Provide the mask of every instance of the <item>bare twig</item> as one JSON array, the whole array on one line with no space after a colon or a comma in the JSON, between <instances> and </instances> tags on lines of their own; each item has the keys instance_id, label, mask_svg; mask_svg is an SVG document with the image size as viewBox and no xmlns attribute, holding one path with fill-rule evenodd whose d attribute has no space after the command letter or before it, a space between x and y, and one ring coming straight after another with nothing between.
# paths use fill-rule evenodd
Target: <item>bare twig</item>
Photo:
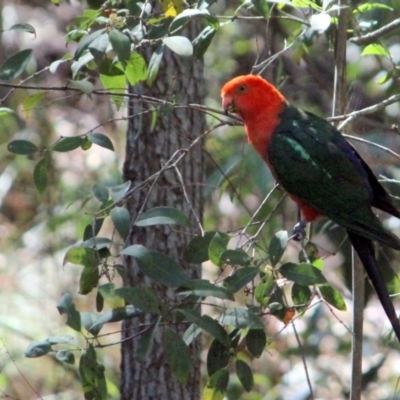
<instances>
[{"instance_id":1,"label":"bare twig","mask_svg":"<svg viewBox=\"0 0 400 400\"><path fill-rule=\"evenodd\" d=\"M369 44L376 41L378 39L385 34L386 34L400 27L400 18L397 19L382 27L378 29L363 36L351 38L350 41L358 45L362 45Z\"/></svg>"}]
</instances>

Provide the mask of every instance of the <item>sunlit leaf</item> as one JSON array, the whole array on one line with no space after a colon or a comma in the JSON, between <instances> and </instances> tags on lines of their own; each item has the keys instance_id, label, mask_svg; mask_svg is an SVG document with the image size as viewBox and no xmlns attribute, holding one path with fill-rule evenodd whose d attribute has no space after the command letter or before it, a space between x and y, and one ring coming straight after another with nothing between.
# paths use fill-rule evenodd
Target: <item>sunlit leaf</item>
<instances>
[{"instance_id":1,"label":"sunlit leaf","mask_svg":"<svg viewBox=\"0 0 400 400\"><path fill-rule=\"evenodd\" d=\"M361 3L356 6L353 11L353 14L363 13L371 11L378 9L381 9L389 11L393 11L395 10L391 7L381 2L382 3L378 3L364 2L366 3Z\"/></svg>"},{"instance_id":2,"label":"sunlit leaf","mask_svg":"<svg viewBox=\"0 0 400 400\"><path fill-rule=\"evenodd\" d=\"M327 30L331 24L331 17L329 14L325 13L320 13L316 14L313 14L310 18L310 24L311 28L319 34L321 34Z\"/></svg>"},{"instance_id":3,"label":"sunlit leaf","mask_svg":"<svg viewBox=\"0 0 400 400\"><path fill-rule=\"evenodd\" d=\"M46 96L46 92L38 92L26 97L22 102L22 106L26 115L27 118L29 118L31 112L42 99Z\"/></svg>"},{"instance_id":4,"label":"sunlit leaf","mask_svg":"<svg viewBox=\"0 0 400 400\"><path fill-rule=\"evenodd\" d=\"M89 44L88 49L93 56L98 65L99 65L105 56L109 42L109 37L108 33L102 33L102 34L98 36Z\"/></svg>"},{"instance_id":5,"label":"sunlit leaf","mask_svg":"<svg viewBox=\"0 0 400 400\"><path fill-rule=\"evenodd\" d=\"M174 17L180 13L183 9L185 4L184 0L160 0L160 3L165 16L166 17Z\"/></svg>"},{"instance_id":6,"label":"sunlit leaf","mask_svg":"<svg viewBox=\"0 0 400 400\"><path fill-rule=\"evenodd\" d=\"M102 314L98 317L90 328L90 332L94 329L101 328L104 324L113 322L117 322L130 319L141 316L143 313L142 311L131 305L128 306L116 308L107 311Z\"/></svg>"},{"instance_id":7,"label":"sunlit leaf","mask_svg":"<svg viewBox=\"0 0 400 400\"><path fill-rule=\"evenodd\" d=\"M320 287L319 285L319 290L323 299L331 305L337 309L341 311L346 311L347 309L346 304L343 297L339 291L328 285L321 285Z\"/></svg>"},{"instance_id":8,"label":"sunlit leaf","mask_svg":"<svg viewBox=\"0 0 400 400\"><path fill-rule=\"evenodd\" d=\"M169 36L162 39L163 43L167 46L174 52L179 55L183 57L189 57L193 55L193 46L189 39L183 36Z\"/></svg>"},{"instance_id":9,"label":"sunlit leaf","mask_svg":"<svg viewBox=\"0 0 400 400\"><path fill-rule=\"evenodd\" d=\"M212 375L208 380L205 388L203 394L202 400L221 400L225 399L225 395L228 387L229 381L229 374L228 370L224 368L219 370Z\"/></svg>"},{"instance_id":10,"label":"sunlit leaf","mask_svg":"<svg viewBox=\"0 0 400 400\"><path fill-rule=\"evenodd\" d=\"M7 116L5 115L15 114L14 110L11 109L6 107L0 107L0 117Z\"/></svg>"},{"instance_id":11,"label":"sunlit leaf","mask_svg":"<svg viewBox=\"0 0 400 400\"><path fill-rule=\"evenodd\" d=\"M205 53L209 46L216 33L216 30L209 26L208 26L203 29L203 31L193 40L192 44L193 46L193 52L196 58L197 59L201 59Z\"/></svg>"},{"instance_id":12,"label":"sunlit leaf","mask_svg":"<svg viewBox=\"0 0 400 400\"><path fill-rule=\"evenodd\" d=\"M68 262L73 264L91 267L97 266L98 261L97 253L94 249L86 247L71 247L67 252L64 258L63 266Z\"/></svg>"},{"instance_id":13,"label":"sunlit leaf","mask_svg":"<svg viewBox=\"0 0 400 400\"><path fill-rule=\"evenodd\" d=\"M114 284L109 282L99 286L98 290L100 294L101 292L102 297L108 306L113 309L117 308L121 308L125 306L125 302L123 298L118 294Z\"/></svg>"},{"instance_id":14,"label":"sunlit leaf","mask_svg":"<svg viewBox=\"0 0 400 400\"><path fill-rule=\"evenodd\" d=\"M146 80L147 76L147 67L146 63L144 59L140 54L136 52L132 52L128 61L127 62L125 70L125 74L131 86L135 86L138 83Z\"/></svg>"},{"instance_id":15,"label":"sunlit leaf","mask_svg":"<svg viewBox=\"0 0 400 400\"><path fill-rule=\"evenodd\" d=\"M127 181L122 184L115 186L111 188L111 197L114 202L118 202L118 201L122 200L127 193L131 186L131 181Z\"/></svg>"},{"instance_id":16,"label":"sunlit leaf","mask_svg":"<svg viewBox=\"0 0 400 400\"><path fill-rule=\"evenodd\" d=\"M377 43L373 43L366 46L363 51L362 50L361 56L369 55L373 55L390 57L390 54L388 49L382 45Z\"/></svg>"},{"instance_id":17,"label":"sunlit leaf","mask_svg":"<svg viewBox=\"0 0 400 400\"><path fill-rule=\"evenodd\" d=\"M11 56L4 62L0 68L0 79L7 80L11 80L16 78L22 74L26 68L29 62L32 55L32 49L27 49L16 53Z\"/></svg>"},{"instance_id":18,"label":"sunlit leaf","mask_svg":"<svg viewBox=\"0 0 400 400\"><path fill-rule=\"evenodd\" d=\"M94 89L94 87L92 83L87 79L85 78L86 79L78 80L74 80L70 81L71 83L71 87L78 89L88 96L90 97L91 96Z\"/></svg>"}]
</instances>

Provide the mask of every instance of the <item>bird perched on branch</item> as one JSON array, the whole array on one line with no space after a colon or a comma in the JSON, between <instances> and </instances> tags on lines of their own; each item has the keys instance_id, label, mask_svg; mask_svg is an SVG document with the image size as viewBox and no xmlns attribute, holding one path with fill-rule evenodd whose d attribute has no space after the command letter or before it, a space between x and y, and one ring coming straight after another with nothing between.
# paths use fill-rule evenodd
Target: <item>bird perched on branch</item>
<instances>
[{"instance_id":1,"label":"bird perched on branch","mask_svg":"<svg viewBox=\"0 0 400 400\"><path fill-rule=\"evenodd\" d=\"M300 208L303 219L294 229L295 234L302 234L306 223L327 217L346 229L350 241L358 255L377 294L398 339L400 342L400 323L375 257L373 244L373 240L400 251L400 239L384 228L372 209L373 206L400 219L400 212L393 204L389 195L366 163L335 127L317 116L290 105L275 87L259 76L247 75L237 77L226 83L221 92L223 109L227 112L238 114L243 121L248 140L266 162L277 182L281 185Z\"/></svg>"}]
</instances>

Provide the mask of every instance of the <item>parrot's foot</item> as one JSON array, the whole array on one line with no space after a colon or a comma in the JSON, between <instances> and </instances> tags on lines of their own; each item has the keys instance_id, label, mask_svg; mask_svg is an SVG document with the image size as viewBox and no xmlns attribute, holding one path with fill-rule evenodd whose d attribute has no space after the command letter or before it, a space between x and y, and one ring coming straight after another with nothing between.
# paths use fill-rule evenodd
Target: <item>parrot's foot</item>
<instances>
[{"instance_id":1,"label":"parrot's foot","mask_svg":"<svg viewBox=\"0 0 400 400\"><path fill-rule=\"evenodd\" d=\"M293 238L293 240L298 241L305 239L306 235L306 222L304 221L299 221L294 227L292 232Z\"/></svg>"}]
</instances>

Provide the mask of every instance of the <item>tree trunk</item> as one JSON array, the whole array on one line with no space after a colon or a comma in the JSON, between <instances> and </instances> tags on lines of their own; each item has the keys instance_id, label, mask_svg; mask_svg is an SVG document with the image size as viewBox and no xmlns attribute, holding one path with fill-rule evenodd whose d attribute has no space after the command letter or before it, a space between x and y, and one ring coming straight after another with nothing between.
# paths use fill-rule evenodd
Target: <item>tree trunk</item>
<instances>
[{"instance_id":1,"label":"tree trunk","mask_svg":"<svg viewBox=\"0 0 400 400\"><path fill-rule=\"evenodd\" d=\"M177 166L179 171L172 169L163 173L151 184L138 192L129 202L128 208L133 221L139 212L158 206L169 206L184 211L190 219L190 229L173 226L152 226L148 228L132 228L126 245L139 244L168 255L183 266L187 275L191 278L199 278L201 274L199 265L188 264L183 261L183 251L191 239L191 234L199 234L197 218L201 221L202 217L204 166L201 143L197 143L182 159ZM127 135L126 158L124 165L124 178L131 181L133 187L141 183L161 169L163 165L177 150L186 148L205 131L205 117L203 113L187 108L168 109L166 106L158 107L156 116L153 106L140 101L131 100L129 107L130 118ZM192 368L188 382L182 385L177 381L165 359L163 344L163 324L159 325L154 338L153 348L144 362L139 362L136 356L141 337L141 324L148 324L154 322L154 317L147 315L140 320L136 318L125 322L123 326L122 341L121 382L121 399L128 400L190 399L194 400L200 398L200 341L196 339L190 347ZM175 101L180 104L203 103L204 95L203 62L180 58L165 47L163 59L158 76L152 87L145 85L134 88L134 92L164 100ZM132 257L126 257L125 262L129 285L133 286L142 285L149 285L167 306L178 301L173 289L157 284L141 273ZM193 20L184 35L190 38L195 37L200 31L200 23ZM188 326L176 323L168 326L182 335ZM150 54L145 56L149 60Z\"/></svg>"}]
</instances>

